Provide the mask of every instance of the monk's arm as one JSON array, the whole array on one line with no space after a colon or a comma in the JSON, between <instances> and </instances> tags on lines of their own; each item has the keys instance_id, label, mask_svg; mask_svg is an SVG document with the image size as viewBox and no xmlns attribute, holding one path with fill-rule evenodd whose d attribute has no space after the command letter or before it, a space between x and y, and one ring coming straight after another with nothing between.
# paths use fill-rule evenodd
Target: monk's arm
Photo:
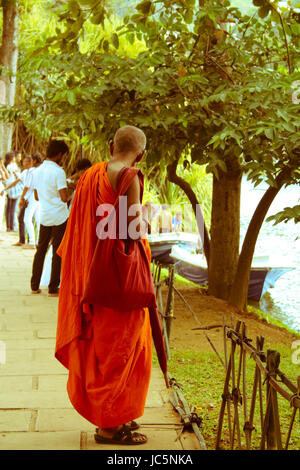
<instances>
[{"instance_id":1,"label":"monk's arm","mask_svg":"<svg viewBox=\"0 0 300 470\"><path fill-rule=\"evenodd\" d=\"M145 237L146 230L145 223L142 217L142 208L140 200L140 185L138 176L136 175L127 192L127 211L128 217L127 216L128 230L129 239L130 238L136 239ZM131 229L133 229L137 236L131 234Z\"/></svg>"}]
</instances>

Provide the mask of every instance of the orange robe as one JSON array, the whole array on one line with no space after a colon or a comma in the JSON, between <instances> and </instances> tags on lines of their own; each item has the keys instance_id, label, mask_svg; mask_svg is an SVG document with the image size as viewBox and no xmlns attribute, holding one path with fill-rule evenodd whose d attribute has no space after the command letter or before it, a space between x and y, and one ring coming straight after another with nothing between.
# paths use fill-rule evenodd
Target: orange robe
<instances>
[{"instance_id":1,"label":"orange robe","mask_svg":"<svg viewBox=\"0 0 300 470\"><path fill-rule=\"evenodd\" d=\"M95 425L103 428L116 426L138 418L143 415L150 378L152 358L152 344L151 329L148 309L121 312L95 305L84 304L83 312L80 303L97 239L96 226L99 220L96 216L96 210L99 204L106 203L114 204L116 195L108 178L106 170L107 162L102 162L92 166L81 178L76 190L64 238L58 250L62 260L55 356L69 371L67 390L72 405L82 416ZM150 246L145 242L150 263L151 257Z\"/></svg>"}]
</instances>

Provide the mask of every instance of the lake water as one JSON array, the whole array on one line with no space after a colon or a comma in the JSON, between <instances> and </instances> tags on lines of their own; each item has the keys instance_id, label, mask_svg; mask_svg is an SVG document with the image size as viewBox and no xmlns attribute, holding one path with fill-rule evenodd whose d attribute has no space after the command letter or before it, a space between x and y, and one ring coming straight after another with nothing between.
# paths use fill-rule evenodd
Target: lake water
<instances>
[{"instance_id":1,"label":"lake water","mask_svg":"<svg viewBox=\"0 0 300 470\"><path fill-rule=\"evenodd\" d=\"M273 288L270 288L260 301L258 307L271 316L282 321L286 325L299 332L300 332L300 223L296 224L292 221L274 226L272 222L264 222L257 241L255 254L261 254L270 255L270 261L273 265L277 264L287 266L293 266L295 269L285 274L278 280ZM249 181L243 180L242 186L241 203L241 243L243 240L247 226L256 207L267 187L264 183L255 188ZM292 207L300 202L300 186L291 186L286 188L281 189L272 204L266 218L282 210L286 207Z\"/></svg>"}]
</instances>

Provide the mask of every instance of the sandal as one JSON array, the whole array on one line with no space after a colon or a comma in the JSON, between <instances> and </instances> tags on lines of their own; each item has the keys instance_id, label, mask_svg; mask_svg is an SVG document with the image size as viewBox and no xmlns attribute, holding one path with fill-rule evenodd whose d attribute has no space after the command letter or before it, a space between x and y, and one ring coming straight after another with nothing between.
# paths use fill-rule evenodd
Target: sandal
<instances>
[{"instance_id":1,"label":"sandal","mask_svg":"<svg viewBox=\"0 0 300 470\"><path fill-rule=\"evenodd\" d=\"M147 437L141 433L131 432L129 428L124 424L121 429L114 434L111 438L103 437L98 434L94 434L94 438L96 443L105 444L109 444L130 445L138 445L143 444L147 442ZM134 439L141 436L145 439L140 441Z\"/></svg>"},{"instance_id":2,"label":"sandal","mask_svg":"<svg viewBox=\"0 0 300 470\"><path fill-rule=\"evenodd\" d=\"M132 420L131 422L130 420L130 424L127 424L127 423L122 426L126 426L130 431L134 431L140 428L140 426L137 422ZM99 429L98 427L95 429L96 433L97 433Z\"/></svg>"}]
</instances>

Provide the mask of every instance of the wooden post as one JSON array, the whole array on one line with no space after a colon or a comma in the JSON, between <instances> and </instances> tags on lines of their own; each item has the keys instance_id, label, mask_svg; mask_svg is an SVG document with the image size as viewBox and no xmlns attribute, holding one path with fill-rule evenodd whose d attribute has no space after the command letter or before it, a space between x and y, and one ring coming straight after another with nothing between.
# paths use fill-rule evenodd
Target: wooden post
<instances>
[{"instance_id":1,"label":"wooden post","mask_svg":"<svg viewBox=\"0 0 300 470\"><path fill-rule=\"evenodd\" d=\"M294 406L293 410L290 424L287 437L285 448L285 450L288 450L288 447L292 430L294 423L297 410L296 406L295 408ZM294 395L300 396L300 376L298 376L297 379L297 394ZM299 409L299 413L300 415L300 411ZM293 406L292 402L291 405Z\"/></svg>"},{"instance_id":2,"label":"wooden post","mask_svg":"<svg viewBox=\"0 0 300 470\"><path fill-rule=\"evenodd\" d=\"M253 426L255 407L257 391L257 389L260 383L260 371L256 363L255 372L252 394L250 410L249 417L248 429L249 435L249 442L251 448L251 435L254 428ZM257 337L256 340L256 348L258 352L262 351L264 338L262 337ZM261 400L261 394L260 392L259 397ZM261 413L262 415L262 409L260 409ZM261 405L261 401L260 399L260 403Z\"/></svg>"},{"instance_id":3,"label":"wooden post","mask_svg":"<svg viewBox=\"0 0 300 470\"><path fill-rule=\"evenodd\" d=\"M166 322L166 326L168 339L170 339L172 320L173 322L174 312L174 291L173 287L174 283L174 265L169 265L168 268L169 272L168 283L168 292L166 306L165 312Z\"/></svg>"},{"instance_id":4,"label":"wooden post","mask_svg":"<svg viewBox=\"0 0 300 470\"><path fill-rule=\"evenodd\" d=\"M279 425L278 408L276 391L274 391L268 380L267 385L267 396L269 400L269 411L266 426L266 430L267 450L274 450L281 449L281 439L279 439L280 430L278 429ZM280 361L280 354L276 351L271 350L267 350L267 370L270 377L276 378L276 370L278 369Z\"/></svg>"},{"instance_id":5,"label":"wooden post","mask_svg":"<svg viewBox=\"0 0 300 470\"><path fill-rule=\"evenodd\" d=\"M236 347L236 342L231 341L231 353L228 361L226 374L222 397L222 401L221 406L219 417L216 440L216 450L220 449L220 445L222 430L225 411L226 404L228 404L228 399L230 395L229 389L229 385L232 372L232 362L234 362L234 354ZM235 330L239 333L240 327L242 321L238 320ZM230 441L232 442L233 438L231 429L231 425L230 423ZM230 410L230 405L228 408L228 417L231 423ZM233 318L232 321L233 323Z\"/></svg>"}]
</instances>

